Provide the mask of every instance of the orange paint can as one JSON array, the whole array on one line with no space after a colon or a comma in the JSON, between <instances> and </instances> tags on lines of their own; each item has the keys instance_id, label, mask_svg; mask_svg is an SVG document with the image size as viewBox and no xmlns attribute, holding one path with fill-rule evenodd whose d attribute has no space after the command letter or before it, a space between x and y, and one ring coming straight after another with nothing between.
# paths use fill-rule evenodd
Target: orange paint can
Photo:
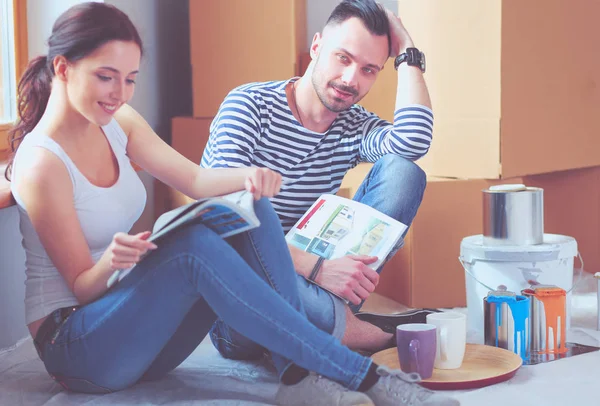
<instances>
[{"instance_id":1,"label":"orange paint can","mask_svg":"<svg viewBox=\"0 0 600 406\"><path fill-rule=\"evenodd\" d=\"M522 294L530 298L530 350L532 354L559 354L567 351L566 340L567 333L566 328L566 320L567 316L566 303L566 290L552 285L535 285L530 288L522 290Z\"/></svg>"}]
</instances>

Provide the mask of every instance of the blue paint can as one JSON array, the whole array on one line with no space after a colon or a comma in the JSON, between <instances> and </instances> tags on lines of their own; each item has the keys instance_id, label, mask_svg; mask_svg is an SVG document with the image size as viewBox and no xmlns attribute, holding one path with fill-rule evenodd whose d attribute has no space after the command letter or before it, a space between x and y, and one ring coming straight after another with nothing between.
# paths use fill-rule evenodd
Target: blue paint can
<instances>
[{"instance_id":1,"label":"blue paint can","mask_svg":"<svg viewBox=\"0 0 600 406\"><path fill-rule=\"evenodd\" d=\"M490 291L484 299L484 340L485 344L502 348L512 351L521 357L524 361L528 360L530 353L530 299L526 296L520 295L507 291Z\"/></svg>"}]
</instances>

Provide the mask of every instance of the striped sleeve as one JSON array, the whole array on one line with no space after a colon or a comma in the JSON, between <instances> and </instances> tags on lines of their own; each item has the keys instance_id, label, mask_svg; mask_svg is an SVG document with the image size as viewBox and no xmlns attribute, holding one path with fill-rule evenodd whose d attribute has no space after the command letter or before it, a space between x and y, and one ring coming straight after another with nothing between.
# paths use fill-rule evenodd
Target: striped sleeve
<instances>
[{"instance_id":1,"label":"striped sleeve","mask_svg":"<svg viewBox=\"0 0 600 406\"><path fill-rule=\"evenodd\" d=\"M364 123L362 134L363 138L360 148L360 156L362 161L374 162L385 154L395 154L411 160L416 160L424 156L429 151L433 133L433 114L430 108L420 105L412 105L396 110L393 125L371 113Z\"/></svg>"},{"instance_id":2,"label":"striped sleeve","mask_svg":"<svg viewBox=\"0 0 600 406\"><path fill-rule=\"evenodd\" d=\"M228 94L221 105L217 114L211 124L209 139L201 160L201 166L217 168L222 167L240 167L251 166L252 157L260 136L260 116L259 103L254 99L255 95L236 88Z\"/></svg>"}]
</instances>

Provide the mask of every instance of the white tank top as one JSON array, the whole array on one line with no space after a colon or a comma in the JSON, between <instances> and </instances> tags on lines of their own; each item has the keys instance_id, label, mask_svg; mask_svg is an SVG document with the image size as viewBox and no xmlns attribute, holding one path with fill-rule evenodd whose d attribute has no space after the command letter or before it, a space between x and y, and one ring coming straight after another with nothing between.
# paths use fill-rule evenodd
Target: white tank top
<instances>
[{"instance_id":1,"label":"white tank top","mask_svg":"<svg viewBox=\"0 0 600 406\"><path fill-rule=\"evenodd\" d=\"M68 170L73 186L74 198L73 202L81 227L94 262L97 262L112 240L116 232L128 232L140 216L146 203L146 190L126 155L127 137L114 118L108 125L102 127L119 164L119 178L113 186L104 188L91 184L75 165L59 144L44 134L31 133L26 136L17 151L14 162L11 190L18 207L20 218L20 226L26 257L26 288L25 307L27 324L42 318L59 308L77 305L77 300L64 279L53 264L41 243L28 215L22 200L18 194L16 181L20 163L32 158L32 148L41 147L52 152L62 160Z\"/></svg>"}]
</instances>

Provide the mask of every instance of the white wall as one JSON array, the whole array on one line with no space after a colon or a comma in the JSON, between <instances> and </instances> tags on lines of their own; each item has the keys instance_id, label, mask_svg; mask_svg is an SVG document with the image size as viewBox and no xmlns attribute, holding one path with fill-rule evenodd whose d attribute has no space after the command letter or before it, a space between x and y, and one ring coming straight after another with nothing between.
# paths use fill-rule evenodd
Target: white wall
<instances>
[{"instance_id":1,"label":"white wall","mask_svg":"<svg viewBox=\"0 0 600 406\"><path fill-rule=\"evenodd\" d=\"M55 20L65 11L72 6L83 2L86 0L27 0L28 45L28 53L30 59L40 55L45 55L47 52L47 39L50 35ZM102 2L102 0L96 0L94 1Z\"/></svg>"},{"instance_id":2,"label":"white wall","mask_svg":"<svg viewBox=\"0 0 600 406\"><path fill-rule=\"evenodd\" d=\"M307 0L307 46L310 47L314 34L321 31L327 19L335 7L341 0Z\"/></svg>"},{"instance_id":3,"label":"white wall","mask_svg":"<svg viewBox=\"0 0 600 406\"><path fill-rule=\"evenodd\" d=\"M25 337L28 333L25 323L24 303L25 291L24 287L25 275L24 269L25 255L21 243L21 236L18 229L18 209L14 206L0 210L0 336L0 349L14 345L18 340Z\"/></svg>"}]
</instances>

